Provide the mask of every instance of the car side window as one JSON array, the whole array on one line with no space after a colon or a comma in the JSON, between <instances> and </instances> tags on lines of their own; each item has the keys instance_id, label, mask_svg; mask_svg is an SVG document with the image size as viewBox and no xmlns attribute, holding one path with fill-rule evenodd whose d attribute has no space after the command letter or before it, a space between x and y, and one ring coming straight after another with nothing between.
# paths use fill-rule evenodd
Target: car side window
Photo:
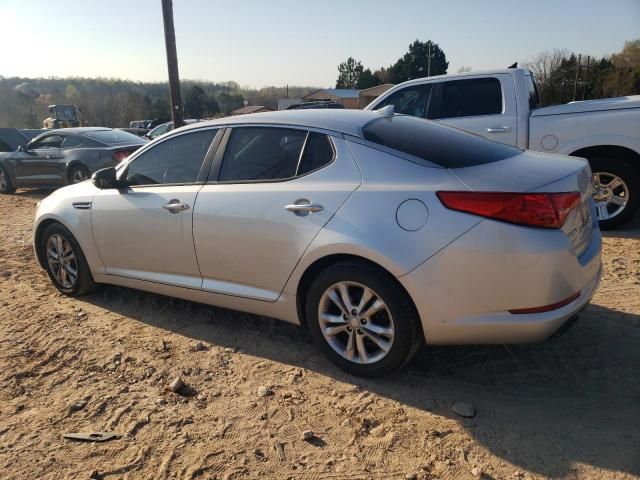
<instances>
[{"instance_id":1,"label":"car side window","mask_svg":"<svg viewBox=\"0 0 640 480\"><path fill-rule=\"evenodd\" d=\"M61 135L47 135L30 144L29 148L34 150L37 149L60 148L63 138Z\"/></svg>"},{"instance_id":2,"label":"car side window","mask_svg":"<svg viewBox=\"0 0 640 480\"><path fill-rule=\"evenodd\" d=\"M126 168L125 179L126 184L132 186L167 184L176 184L193 183L197 181L198 175L206 154L217 132L217 129L206 129L187 133L170 138L153 146L134 159Z\"/></svg>"},{"instance_id":3,"label":"car side window","mask_svg":"<svg viewBox=\"0 0 640 480\"><path fill-rule=\"evenodd\" d=\"M155 128L149 132L148 136L152 139L153 139L167 132L169 129L170 124L166 123L168 124L161 125Z\"/></svg>"},{"instance_id":4,"label":"car side window","mask_svg":"<svg viewBox=\"0 0 640 480\"><path fill-rule=\"evenodd\" d=\"M264 127L240 127L233 129L226 148L219 177L219 181L239 181L272 180L291 178L295 176L301 159L301 152L308 133L304 130Z\"/></svg>"},{"instance_id":5,"label":"car side window","mask_svg":"<svg viewBox=\"0 0 640 480\"><path fill-rule=\"evenodd\" d=\"M61 148L65 149L66 148L75 148L80 147L82 143L81 139L75 136L71 135L64 135L61 144Z\"/></svg>"},{"instance_id":6,"label":"car side window","mask_svg":"<svg viewBox=\"0 0 640 480\"><path fill-rule=\"evenodd\" d=\"M335 156L333 146L328 136L317 132L310 132L304 146L304 150L301 157L296 174L296 176L303 175L316 170L332 162Z\"/></svg>"},{"instance_id":7,"label":"car side window","mask_svg":"<svg viewBox=\"0 0 640 480\"><path fill-rule=\"evenodd\" d=\"M406 87L395 92L378 104L374 109L376 110L390 105L394 105L394 112L424 118L426 117L432 88L432 84L425 84Z\"/></svg>"},{"instance_id":8,"label":"car side window","mask_svg":"<svg viewBox=\"0 0 640 480\"><path fill-rule=\"evenodd\" d=\"M503 109L502 98L502 92L500 82L497 78L477 78L473 79L458 80L442 82L440 86L438 111L434 114L433 118L439 119L487 115L501 114Z\"/></svg>"}]
</instances>

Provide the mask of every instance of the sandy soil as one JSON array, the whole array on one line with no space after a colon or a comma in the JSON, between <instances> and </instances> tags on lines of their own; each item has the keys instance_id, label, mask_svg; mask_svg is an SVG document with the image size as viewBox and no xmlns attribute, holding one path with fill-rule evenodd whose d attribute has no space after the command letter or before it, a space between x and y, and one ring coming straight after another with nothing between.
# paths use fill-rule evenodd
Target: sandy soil
<instances>
[{"instance_id":1,"label":"sandy soil","mask_svg":"<svg viewBox=\"0 0 640 480\"><path fill-rule=\"evenodd\" d=\"M275 321L122 288L106 287L83 299L69 299L58 294L32 256L31 227L36 202L46 194L35 191L0 197L0 477L14 479L164 478L361 479L398 479L637 478L640 474L640 223L606 235L604 284L579 322L566 335L537 345L423 349L407 370L381 380L367 381L344 374L323 358L298 328ZM62 439L64 432L114 431L121 437L105 443L82 443ZM451 410L453 402L471 402L477 409L476 418L464 419ZM169 392L167 385L179 374L188 385L183 396ZM310 441L301 440L302 431L310 429L316 436ZM262 398L257 392L264 385L274 392Z\"/></svg>"}]
</instances>

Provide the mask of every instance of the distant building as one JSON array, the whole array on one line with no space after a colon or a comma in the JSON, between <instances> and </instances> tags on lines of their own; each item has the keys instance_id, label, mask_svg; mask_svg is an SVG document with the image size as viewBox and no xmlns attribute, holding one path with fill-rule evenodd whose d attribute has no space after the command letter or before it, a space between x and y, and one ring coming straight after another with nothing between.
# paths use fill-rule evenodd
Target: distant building
<instances>
[{"instance_id":1,"label":"distant building","mask_svg":"<svg viewBox=\"0 0 640 480\"><path fill-rule=\"evenodd\" d=\"M359 90L355 89L321 89L313 92L303 97L304 102L317 101L330 101L342 104L345 108L352 109L359 109Z\"/></svg>"},{"instance_id":2,"label":"distant building","mask_svg":"<svg viewBox=\"0 0 640 480\"><path fill-rule=\"evenodd\" d=\"M395 85L388 83L361 90L360 89L359 96L359 108L362 109L366 107L368 104Z\"/></svg>"},{"instance_id":3,"label":"distant building","mask_svg":"<svg viewBox=\"0 0 640 480\"><path fill-rule=\"evenodd\" d=\"M248 105L233 111L231 113L232 116L264 112L269 112L273 110L264 106L252 105Z\"/></svg>"},{"instance_id":4,"label":"distant building","mask_svg":"<svg viewBox=\"0 0 640 480\"><path fill-rule=\"evenodd\" d=\"M279 99L278 100L278 104L277 109L280 110L286 110L292 105L303 103L305 101L301 98L281 98Z\"/></svg>"}]
</instances>

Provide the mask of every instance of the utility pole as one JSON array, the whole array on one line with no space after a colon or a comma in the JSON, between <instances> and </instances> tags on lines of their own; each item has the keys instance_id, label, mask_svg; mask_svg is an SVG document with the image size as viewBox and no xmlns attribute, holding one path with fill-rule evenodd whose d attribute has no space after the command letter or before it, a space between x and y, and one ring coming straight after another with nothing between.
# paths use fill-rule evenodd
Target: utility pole
<instances>
[{"instance_id":1,"label":"utility pole","mask_svg":"<svg viewBox=\"0 0 640 480\"><path fill-rule=\"evenodd\" d=\"M169 80L170 98L173 123L175 129L184 125L183 114L183 107L181 98L176 48L175 35L173 16L172 0L161 0L163 16L165 41Z\"/></svg>"},{"instance_id":2,"label":"utility pole","mask_svg":"<svg viewBox=\"0 0 640 480\"><path fill-rule=\"evenodd\" d=\"M581 64L581 54L579 54L578 59L576 70L576 74L574 84L573 101L575 101L576 100L577 86Z\"/></svg>"},{"instance_id":3,"label":"utility pole","mask_svg":"<svg viewBox=\"0 0 640 480\"><path fill-rule=\"evenodd\" d=\"M586 87L587 83L588 76L590 63L590 56L587 57L587 62L586 66L584 79L583 81L583 85L582 100L585 100Z\"/></svg>"},{"instance_id":4,"label":"utility pole","mask_svg":"<svg viewBox=\"0 0 640 480\"><path fill-rule=\"evenodd\" d=\"M430 73L431 55L431 49L432 43L429 39L428 48L428 68L427 77L430 77Z\"/></svg>"}]
</instances>

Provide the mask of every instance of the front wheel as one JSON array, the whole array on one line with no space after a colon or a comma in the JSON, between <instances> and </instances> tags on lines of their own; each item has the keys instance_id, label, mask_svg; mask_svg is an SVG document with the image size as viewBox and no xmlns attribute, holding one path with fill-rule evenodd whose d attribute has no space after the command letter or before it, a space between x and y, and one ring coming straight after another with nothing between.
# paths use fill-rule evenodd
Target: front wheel
<instances>
[{"instance_id":1,"label":"front wheel","mask_svg":"<svg viewBox=\"0 0 640 480\"><path fill-rule=\"evenodd\" d=\"M4 167L0 166L0 193L5 194L9 194L15 192L15 189L12 184L10 178Z\"/></svg>"},{"instance_id":2,"label":"front wheel","mask_svg":"<svg viewBox=\"0 0 640 480\"><path fill-rule=\"evenodd\" d=\"M95 284L84 255L79 245L69 230L60 224L55 223L47 226L41 238L40 250L45 258L45 268L54 286L63 294L74 297L85 294L95 288Z\"/></svg>"},{"instance_id":3,"label":"front wheel","mask_svg":"<svg viewBox=\"0 0 640 480\"><path fill-rule=\"evenodd\" d=\"M595 158L590 160L593 173L594 185L594 201L601 230L607 230L615 228L623 224L632 218L640 207L640 175L630 166L623 161L616 159Z\"/></svg>"},{"instance_id":4,"label":"front wheel","mask_svg":"<svg viewBox=\"0 0 640 480\"><path fill-rule=\"evenodd\" d=\"M313 282L306 296L306 319L312 338L330 360L344 370L352 374L365 377L378 377L399 369L409 361L421 343L422 335L413 306L407 295L395 279L366 263L348 261L336 264L321 272Z\"/></svg>"}]
</instances>

